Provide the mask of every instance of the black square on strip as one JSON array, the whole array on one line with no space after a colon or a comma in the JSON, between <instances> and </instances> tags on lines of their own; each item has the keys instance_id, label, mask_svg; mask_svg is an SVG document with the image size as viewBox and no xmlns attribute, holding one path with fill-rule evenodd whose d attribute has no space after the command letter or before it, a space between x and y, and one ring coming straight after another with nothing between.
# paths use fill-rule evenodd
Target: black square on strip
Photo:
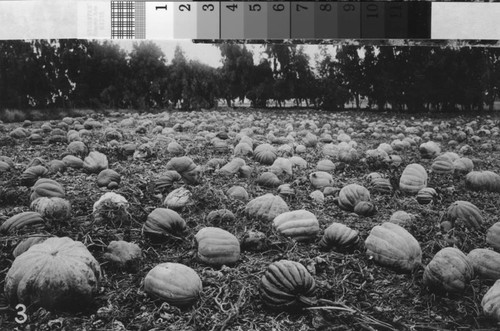
<instances>
[{"instance_id":1,"label":"black square on strip","mask_svg":"<svg viewBox=\"0 0 500 331\"><path fill-rule=\"evenodd\" d=\"M431 39L431 7L432 3L427 1L423 2L415 2L411 1L413 2L408 2L408 38L413 39Z\"/></svg>"},{"instance_id":2,"label":"black square on strip","mask_svg":"<svg viewBox=\"0 0 500 331\"><path fill-rule=\"evenodd\" d=\"M135 2L127 1L111 1L111 39L133 39L135 36Z\"/></svg>"}]
</instances>

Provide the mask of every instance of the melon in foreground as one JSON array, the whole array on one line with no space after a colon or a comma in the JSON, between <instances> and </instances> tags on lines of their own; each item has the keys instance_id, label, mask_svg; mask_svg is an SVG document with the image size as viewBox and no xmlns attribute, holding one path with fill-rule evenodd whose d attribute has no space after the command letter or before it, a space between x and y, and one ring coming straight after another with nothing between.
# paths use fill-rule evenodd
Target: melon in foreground
<instances>
[{"instance_id":1,"label":"melon in foreground","mask_svg":"<svg viewBox=\"0 0 500 331\"><path fill-rule=\"evenodd\" d=\"M422 165L415 163L408 165L404 170L400 178L399 187L401 191L412 194L416 194L418 191L427 186L428 177L427 173L425 169Z\"/></svg>"},{"instance_id":2,"label":"melon in foreground","mask_svg":"<svg viewBox=\"0 0 500 331\"><path fill-rule=\"evenodd\" d=\"M325 248L331 248L337 251L345 251L350 250L358 246L359 242L359 232L341 223L334 222L330 226L325 229L324 234L322 238L319 243L320 247Z\"/></svg>"},{"instance_id":3,"label":"melon in foreground","mask_svg":"<svg viewBox=\"0 0 500 331\"><path fill-rule=\"evenodd\" d=\"M439 292L463 292L474 275L474 271L473 267L469 262L465 254L457 248L447 247L439 251L425 268L423 278L424 284L434 291Z\"/></svg>"},{"instance_id":4,"label":"melon in foreground","mask_svg":"<svg viewBox=\"0 0 500 331\"><path fill-rule=\"evenodd\" d=\"M314 239L319 232L319 222L314 214L305 210L297 210L295 211L286 212L274 217L273 224L274 228L282 235L293 238L298 241L306 241L312 239Z\"/></svg>"},{"instance_id":5,"label":"melon in foreground","mask_svg":"<svg viewBox=\"0 0 500 331\"><path fill-rule=\"evenodd\" d=\"M422 257L422 253L419 242L406 230L402 227L394 223L388 222L384 222L382 225L373 227L365 242L367 251L367 255L377 263L383 266L393 268L399 271L410 272L420 265Z\"/></svg>"},{"instance_id":6,"label":"melon in foreground","mask_svg":"<svg viewBox=\"0 0 500 331\"><path fill-rule=\"evenodd\" d=\"M125 197L119 194L112 192L107 192L98 199L93 205L93 212L98 213L103 210L108 209L115 209L122 208L127 209L129 206L129 204Z\"/></svg>"},{"instance_id":7,"label":"melon in foreground","mask_svg":"<svg viewBox=\"0 0 500 331\"><path fill-rule=\"evenodd\" d=\"M350 184L345 186L340 190L338 200L338 204L341 209L348 211L353 211L356 205L361 202L370 200L370 194L368 190L364 187L358 184Z\"/></svg>"},{"instance_id":8,"label":"melon in foreground","mask_svg":"<svg viewBox=\"0 0 500 331\"><path fill-rule=\"evenodd\" d=\"M483 218L481 212L478 207L471 203L467 201L454 201L448 208L445 216L447 220L454 224L459 221L466 225L467 227L471 228L478 229L483 222Z\"/></svg>"},{"instance_id":9,"label":"melon in foreground","mask_svg":"<svg viewBox=\"0 0 500 331\"><path fill-rule=\"evenodd\" d=\"M494 318L498 321L500 321L500 280L497 280L494 284L486 293L483 297L481 304L485 315Z\"/></svg>"},{"instance_id":10,"label":"melon in foreground","mask_svg":"<svg viewBox=\"0 0 500 331\"><path fill-rule=\"evenodd\" d=\"M486 238L486 243L487 243L497 251L500 251L500 222L497 222L491 226L487 231Z\"/></svg>"},{"instance_id":11,"label":"melon in foreground","mask_svg":"<svg viewBox=\"0 0 500 331\"><path fill-rule=\"evenodd\" d=\"M309 179L313 187L317 189L321 189L325 187L328 187L333 186L333 179L332 175L324 171L317 171L315 172L314 172L309 175Z\"/></svg>"},{"instance_id":12,"label":"melon in foreground","mask_svg":"<svg viewBox=\"0 0 500 331\"><path fill-rule=\"evenodd\" d=\"M500 253L488 249L482 248L476 248L469 252L467 258L474 270L474 274L481 279L489 281L495 281L500 279Z\"/></svg>"},{"instance_id":13,"label":"melon in foreground","mask_svg":"<svg viewBox=\"0 0 500 331\"><path fill-rule=\"evenodd\" d=\"M133 270L137 270L140 264L142 257L142 251L137 244L121 240L117 241L111 241L107 248L107 252L102 257L112 264L119 268L129 269Z\"/></svg>"},{"instance_id":14,"label":"melon in foreground","mask_svg":"<svg viewBox=\"0 0 500 331\"><path fill-rule=\"evenodd\" d=\"M98 173L103 170L108 168L108 160L105 154L101 153L97 151L91 151L85 158L83 163L83 167L87 172L92 173Z\"/></svg>"},{"instance_id":15,"label":"melon in foreground","mask_svg":"<svg viewBox=\"0 0 500 331\"><path fill-rule=\"evenodd\" d=\"M169 235L180 236L182 235L186 228L186 223L184 219L175 211L171 209L165 208L155 208L147 217L147 219L143 226L142 231L145 235L158 239L163 239L169 236Z\"/></svg>"},{"instance_id":16,"label":"melon in foreground","mask_svg":"<svg viewBox=\"0 0 500 331\"><path fill-rule=\"evenodd\" d=\"M36 234L28 237L20 242L13 251L12 254L14 258L16 258L20 255L25 252L32 246L40 243L53 236L45 234L40 233L42 234Z\"/></svg>"},{"instance_id":17,"label":"melon in foreground","mask_svg":"<svg viewBox=\"0 0 500 331\"><path fill-rule=\"evenodd\" d=\"M195 236L198 246L198 256L201 261L212 266L232 265L238 261L240 256L240 244L238 240L234 235L227 231L217 227L206 227L199 230Z\"/></svg>"},{"instance_id":18,"label":"melon in foreground","mask_svg":"<svg viewBox=\"0 0 500 331\"><path fill-rule=\"evenodd\" d=\"M269 222L273 220L277 216L285 212L289 211L288 205L286 203L280 196L276 196L270 193L268 193L252 200L246 205L245 210L248 216L257 219Z\"/></svg>"},{"instance_id":19,"label":"melon in foreground","mask_svg":"<svg viewBox=\"0 0 500 331\"><path fill-rule=\"evenodd\" d=\"M149 271L144 280L144 290L147 294L160 299L174 306L187 306L196 302L199 297L202 290L202 282L196 271L189 267L178 263L170 263L169 262L159 264Z\"/></svg>"},{"instance_id":20,"label":"melon in foreground","mask_svg":"<svg viewBox=\"0 0 500 331\"><path fill-rule=\"evenodd\" d=\"M21 302L24 306L33 305L47 309L78 310L84 309L88 304L92 302L94 293L98 291L98 282L101 276L101 270L99 264L87 249L84 244L66 237L60 238L55 237L46 239L43 243L34 245L15 259L6 276L4 290L8 302L14 306Z\"/></svg>"},{"instance_id":21,"label":"melon in foreground","mask_svg":"<svg viewBox=\"0 0 500 331\"><path fill-rule=\"evenodd\" d=\"M472 190L479 191L500 192L500 175L494 172L490 171L470 171L466 176L465 183L466 187Z\"/></svg>"},{"instance_id":22,"label":"melon in foreground","mask_svg":"<svg viewBox=\"0 0 500 331\"><path fill-rule=\"evenodd\" d=\"M287 260L281 260L270 264L261 279L260 286L260 291L262 299L268 307L280 310L294 309L310 305L315 301L314 295L315 291L315 280L304 266L298 262Z\"/></svg>"},{"instance_id":23,"label":"melon in foreground","mask_svg":"<svg viewBox=\"0 0 500 331\"><path fill-rule=\"evenodd\" d=\"M41 215L37 212L22 212L11 217L4 222L0 226L0 234L6 234L11 233L25 227L33 228L43 226L45 222Z\"/></svg>"},{"instance_id":24,"label":"melon in foreground","mask_svg":"<svg viewBox=\"0 0 500 331\"><path fill-rule=\"evenodd\" d=\"M57 197L40 197L35 200L31 203L30 208L41 215L45 219L52 220L56 220L60 221L68 219L71 215L71 205L69 201L65 199Z\"/></svg>"},{"instance_id":25,"label":"melon in foreground","mask_svg":"<svg viewBox=\"0 0 500 331\"><path fill-rule=\"evenodd\" d=\"M171 209L176 209L176 210L193 205L194 203L191 191L183 187L179 187L168 194L165 199L163 205Z\"/></svg>"},{"instance_id":26,"label":"melon in foreground","mask_svg":"<svg viewBox=\"0 0 500 331\"><path fill-rule=\"evenodd\" d=\"M56 181L51 179L46 178L42 178L37 180L31 189L32 192L30 198L31 203L39 197L54 197L65 198L65 191L62 185Z\"/></svg>"},{"instance_id":27,"label":"melon in foreground","mask_svg":"<svg viewBox=\"0 0 500 331\"><path fill-rule=\"evenodd\" d=\"M127 200L122 195L112 192L108 192L103 195L94 203L93 208L93 214L95 222L112 222L110 223L118 222L122 222L128 219L128 210L129 204Z\"/></svg>"}]
</instances>

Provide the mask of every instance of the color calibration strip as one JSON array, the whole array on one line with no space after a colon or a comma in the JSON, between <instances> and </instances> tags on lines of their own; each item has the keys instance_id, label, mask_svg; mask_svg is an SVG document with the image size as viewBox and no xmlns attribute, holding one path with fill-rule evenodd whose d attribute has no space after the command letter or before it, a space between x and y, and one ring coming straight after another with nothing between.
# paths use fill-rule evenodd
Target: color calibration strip
<instances>
[{"instance_id":1,"label":"color calibration strip","mask_svg":"<svg viewBox=\"0 0 500 331\"><path fill-rule=\"evenodd\" d=\"M156 1L134 2L137 9L141 8L146 14L145 39L153 39L248 40L313 39L500 39L500 3L439 3L426 1L325 1L188 1L162 2ZM144 34L136 34L127 37L142 39ZM113 33L112 38L122 38Z\"/></svg>"},{"instance_id":2,"label":"color calibration strip","mask_svg":"<svg viewBox=\"0 0 500 331\"><path fill-rule=\"evenodd\" d=\"M500 40L500 3L407 1L225 1L125 1L85 0L1 0L0 5L0 39L72 38L101 39L163 39L235 40L328 39L485 39Z\"/></svg>"},{"instance_id":3,"label":"color calibration strip","mask_svg":"<svg viewBox=\"0 0 500 331\"><path fill-rule=\"evenodd\" d=\"M305 39L370 38L384 39L388 38L427 39L431 38L431 2L339 2L317 1L279 2L201 2L171 2L160 5L154 2L136 3L136 5L145 6L147 22L146 27L146 38L191 39ZM120 38L119 34L111 37ZM155 23L150 23L150 19Z\"/></svg>"}]
</instances>

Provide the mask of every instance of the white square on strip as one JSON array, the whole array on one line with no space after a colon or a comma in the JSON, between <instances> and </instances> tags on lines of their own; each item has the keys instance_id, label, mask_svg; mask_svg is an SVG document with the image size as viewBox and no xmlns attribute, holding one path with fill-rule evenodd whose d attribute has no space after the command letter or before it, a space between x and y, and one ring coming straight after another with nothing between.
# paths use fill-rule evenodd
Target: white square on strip
<instances>
[{"instance_id":1,"label":"white square on strip","mask_svg":"<svg viewBox=\"0 0 500 331\"><path fill-rule=\"evenodd\" d=\"M467 39L471 40L478 39L492 39L496 40L500 39L500 3L477 3L441 2L432 2L431 35L431 39Z\"/></svg>"},{"instance_id":2,"label":"white square on strip","mask_svg":"<svg viewBox=\"0 0 500 331\"><path fill-rule=\"evenodd\" d=\"M146 24L146 39L164 39L170 40L174 39L174 2L155 2L148 1L146 4L146 10L145 14Z\"/></svg>"}]
</instances>

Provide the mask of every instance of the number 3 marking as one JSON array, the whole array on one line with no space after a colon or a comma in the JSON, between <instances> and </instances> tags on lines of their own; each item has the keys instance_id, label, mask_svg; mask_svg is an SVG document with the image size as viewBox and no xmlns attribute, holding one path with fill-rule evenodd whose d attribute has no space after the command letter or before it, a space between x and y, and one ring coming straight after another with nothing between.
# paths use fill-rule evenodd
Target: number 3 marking
<instances>
[{"instance_id":1,"label":"number 3 marking","mask_svg":"<svg viewBox=\"0 0 500 331\"><path fill-rule=\"evenodd\" d=\"M15 318L15 322L19 323L17 324L22 324L26 322L27 320L26 310L26 306L23 304L19 304L14 308L16 308L18 317Z\"/></svg>"}]
</instances>

